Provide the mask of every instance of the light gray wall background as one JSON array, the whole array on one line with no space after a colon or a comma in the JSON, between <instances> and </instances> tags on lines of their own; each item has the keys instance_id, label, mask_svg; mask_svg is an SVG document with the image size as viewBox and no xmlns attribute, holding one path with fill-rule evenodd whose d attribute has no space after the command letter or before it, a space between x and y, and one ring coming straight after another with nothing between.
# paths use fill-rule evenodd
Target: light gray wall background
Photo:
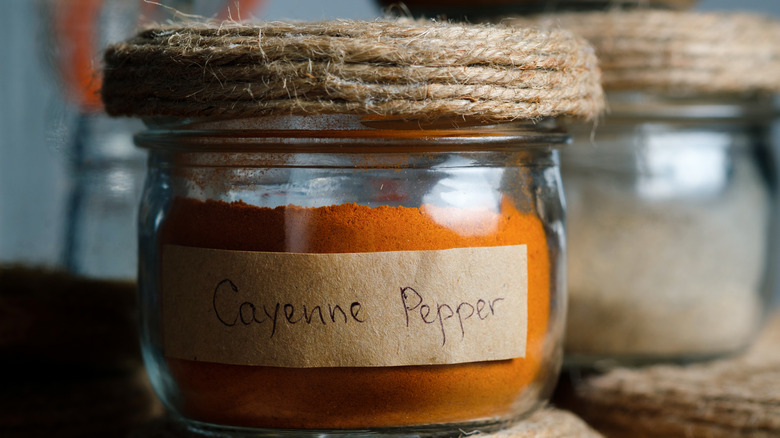
<instances>
[{"instance_id":1,"label":"light gray wall background","mask_svg":"<svg viewBox=\"0 0 780 438\"><path fill-rule=\"evenodd\" d=\"M68 166L75 113L74 109L65 103L49 63L51 42L48 38L49 25L41 20L41 13L47 4L46 0L2 0L4 10L0 18L0 69L0 263L19 261L29 264L58 265L63 253L65 204L70 185ZM380 13L373 0L269 0L261 15L269 19L373 18ZM746 10L780 17L780 0L701 0L698 7L703 10ZM193 0L195 11L207 15L215 1Z\"/></svg>"}]
</instances>

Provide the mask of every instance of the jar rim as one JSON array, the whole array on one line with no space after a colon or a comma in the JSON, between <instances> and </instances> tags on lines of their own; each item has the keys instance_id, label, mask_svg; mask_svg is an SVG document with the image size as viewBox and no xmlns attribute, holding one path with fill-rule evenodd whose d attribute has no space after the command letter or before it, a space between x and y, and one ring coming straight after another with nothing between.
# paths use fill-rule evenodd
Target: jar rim
<instances>
[{"instance_id":1,"label":"jar rim","mask_svg":"<svg viewBox=\"0 0 780 438\"><path fill-rule=\"evenodd\" d=\"M380 148L407 147L411 150L427 150L431 148L444 147L455 149L487 149L516 147L560 147L570 142L570 136L553 118L486 124L475 119L455 118L428 120L414 120L392 117L364 116L343 114L331 115L324 114L309 116L292 115L241 119L146 119L145 123L149 129L136 135L135 140L138 146L145 149L216 151L261 151L270 147L294 152L298 150L314 150L323 147L338 147L346 151L351 148L370 148L369 153Z\"/></svg>"}]
</instances>

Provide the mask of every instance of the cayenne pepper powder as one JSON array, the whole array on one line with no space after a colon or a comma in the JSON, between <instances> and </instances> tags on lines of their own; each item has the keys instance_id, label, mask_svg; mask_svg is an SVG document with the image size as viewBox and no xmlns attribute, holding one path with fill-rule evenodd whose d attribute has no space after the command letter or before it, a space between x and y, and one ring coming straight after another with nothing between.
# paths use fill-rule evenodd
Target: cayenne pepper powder
<instances>
[{"instance_id":1,"label":"cayenne pepper powder","mask_svg":"<svg viewBox=\"0 0 780 438\"><path fill-rule=\"evenodd\" d=\"M528 270L528 317L526 357L507 360L445 365L386 367L302 368L232 365L166 358L170 371L179 385L182 413L200 421L249 427L338 429L397 426L455 422L478 418L487 419L510 415L522 393L537 381L544 381L544 351L550 313L550 264L545 228L535 213L522 213L506 198L501 203L500 212L424 205L418 208L348 204L309 208L286 206L274 208L258 207L244 203L176 198L162 226L159 243L205 248L244 251L330 253L432 250L527 244Z\"/></svg>"}]
</instances>

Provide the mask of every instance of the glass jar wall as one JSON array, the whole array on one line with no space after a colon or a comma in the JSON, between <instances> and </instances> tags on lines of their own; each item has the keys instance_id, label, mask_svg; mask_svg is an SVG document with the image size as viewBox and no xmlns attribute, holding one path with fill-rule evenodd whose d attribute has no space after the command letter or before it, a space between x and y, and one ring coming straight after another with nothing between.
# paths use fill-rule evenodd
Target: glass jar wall
<instances>
[{"instance_id":1,"label":"glass jar wall","mask_svg":"<svg viewBox=\"0 0 780 438\"><path fill-rule=\"evenodd\" d=\"M149 172L141 208L140 271L143 349L152 381L163 402L191 431L244 436L286 431L297 436L348 433L355 431L441 433L465 427L489 430L523 417L545 402L556 380L560 363L565 305L563 271L563 211L556 146L569 139L549 120L535 125L526 123L455 127L449 120L431 124L345 116L289 117L232 121L155 124L136 140L150 151Z\"/></svg>"},{"instance_id":2,"label":"glass jar wall","mask_svg":"<svg viewBox=\"0 0 780 438\"><path fill-rule=\"evenodd\" d=\"M761 322L771 288L766 277L774 241L774 199L776 187L773 152L770 145L770 129L774 110L770 99L726 97L672 99L645 93L613 93L610 99L611 113L592 134L588 127L575 135L575 145L561 155L568 214L569 256L568 276L570 304L566 340L567 362L591 365L599 362L642 363L662 360L681 361L703 359L736 352L748 346Z\"/></svg>"}]
</instances>

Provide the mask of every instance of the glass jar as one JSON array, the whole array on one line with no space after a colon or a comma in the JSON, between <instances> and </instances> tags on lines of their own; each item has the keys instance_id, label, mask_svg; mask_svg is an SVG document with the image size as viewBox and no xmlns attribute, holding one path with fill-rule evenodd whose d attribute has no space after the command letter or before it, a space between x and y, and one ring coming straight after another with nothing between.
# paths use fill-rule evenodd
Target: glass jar
<instances>
[{"instance_id":1,"label":"glass jar","mask_svg":"<svg viewBox=\"0 0 780 438\"><path fill-rule=\"evenodd\" d=\"M137 270L137 251L135 234L138 202L141 192L145 169L144 153L133 147L133 132L141 128L137 119L113 119L103 114L92 114L79 117L71 155L71 167L74 182L68 199L63 263L69 273L79 277L100 280L125 281L133 297Z\"/></svg>"},{"instance_id":2,"label":"glass jar","mask_svg":"<svg viewBox=\"0 0 780 438\"><path fill-rule=\"evenodd\" d=\"M490 126L442 121L430 123L348 115L271 117L250 120L155 123L136 142L151 152L140 221L140 284L142 308L142 341L146 364L158 395L187 428L197 433L248 436L285 432L295 436L360 433L418 433L427 435L496 428L523 417L545 402L556 380L560 364L564 311L564 276L563 209L556 147L569 139L551 120Z\"/></svg>"},{"instance_id":3,"label":"glass jar","mask_svg":"<svg viewBox=\"0 0 780 438\"><path fill-rule=\"evenodd\" d=\"M774 109L770 98L740 98L727 96L672 98L644 93L613 93L610 98L611 113L592 135L589 128L575 135L575 144L561 156L568 215L569 256L568 275L570 303L566 334L567 363L585 365L608 362L631 364L664 361L687 361L705 359L736 352L748 346L762 321L774 281L766 279L775 241L774 198L777 189L770 135Z\"/></svg>"}]
</instances>

